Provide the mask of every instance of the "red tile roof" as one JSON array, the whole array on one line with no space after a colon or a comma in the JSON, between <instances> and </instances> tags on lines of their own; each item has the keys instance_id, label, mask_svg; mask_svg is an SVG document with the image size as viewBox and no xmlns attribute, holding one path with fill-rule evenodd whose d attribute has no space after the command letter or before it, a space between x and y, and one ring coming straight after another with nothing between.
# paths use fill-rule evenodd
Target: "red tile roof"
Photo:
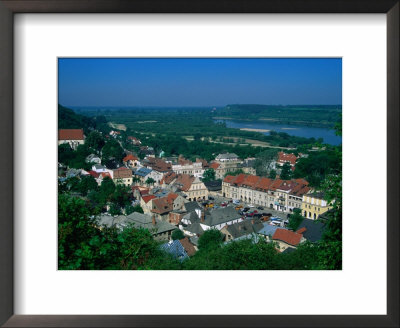
<instances>
[{"instance_id":1,"label":"red tile roof","mask_svg":"<svg viewBox=\"0 0 400 328\"><path fill-rule=\"evenodd\" d=\"M292 154L287 154L283 152L279 152L278 155L278 162L281 163L289 162L291 165L295 165L297 160L297 159L296 155Z\"/></svg>"},{"instance_id":2,"label":"red tile roof","mask_svg":"<svg viewBox=\"0 0 400 328\"><path fill-rule=\"evenodd\" d=\"M306 227L303 227L301 228L296 231L296 233L301 234L302 234L307 230Z\"/></svg>"},{"instance_id":3,"label":"red tile roof","mask_svg":"<svg viewBox=\"0 0 400 328\"><path fill-rule=\"evenodd\" d=\"M168 173L164 174L163 178L161 179L160 184L166 183L164 184L169 184L174 181L174 180L177 176L177 174L173 172L166 172Z\"/></svg>"},{"instance_id":4,"label":"red tile roof","mask_svg":"<svg viewBox=\"0 0 400 328\"><path fill-rule=\"evenodd\" d=\"M143 196L142 198L145 203L147 203L152 199L156 198L156 196L152 195L145 195L147 196Z\"/></svg>"},{"instance_id":5,"label":"red tile roof","mask_svg":"<svg viewBox=\"0 0 400 328\"><path fill-rule=\"evenodd\" d=\"M95 178L98 178L100 175L101 174L91 170L87 172L89 173L89 174Z\"/></svg>"},{"instance_id":6,"label":"red tile roof","mask_svg":"<svg viewBox=\"0 0 400 328\"><path fill-rule=\"evenodd\" d=\"M220 165L220 164L213 162L215 163L212 163L209 165L211 169L212 167L215 171Z\"/></svg>"},{"instance_id":7,"label":"red tile roof","mask_svg":"<svg viewBox=\"0 0 400 328\"><path fill-rule=\"evenodd\" d=\"M109 172L101 172L100 174L103 178L107 177L111 178L111 176Z\"/></svg>"},{"instance_id":8,"label":"red tile roof","mask_svg":"<svg viewBox=\"0 0 400 328\"><path fill-rule=\"evenodd\" d=\"M297 246L300 242L303 236L301 234L284 229L280 229L278 228L275 232L272 237L273 240L279 240L293 246Z\"/></svg>"},{"instance_id":9,"label":"red tile roof","mask_svg":"<svg viewBox=\"0 0 400 328\"><path fill-rule=\"evenodd\" d=\"M171 193L167 195L167 202L171 204L175 201L174 200L178 197L178 195L174 193Z\"/></svg>"},{"instance_id":10,"label":"red tile roof","mask_svg":"<svg viewBox=\"0 0 400 328\"><path fill-rule=\"evenodd\" d=\"M235 176L227 175L224 179L223 181L227 183L232 183L235 179L236 177Z\"/></svg>"},{"instance_id":11,"label":"red tile roof","mask_svg":"<svg viewBox=\"0 0 400 328\"><path fill-rule=\"evenodd\" d=\"M160 214L164 214L173 210L173 206L172 203L168 202L168 197L161 197L163 198L158 198L153 200L153 207L151 210L152 212Z\"/></svg>"},{"instance_id":12,"label":"red tile roof","mask_svg":"<svg viewBox=\"0 0 400 328\"><path fill-rule=\"evenodd\" d=\"M61 140L84 140L84 136L83 129L60 129L58 132L58 139Z\"/></svg>"}]
</instances>

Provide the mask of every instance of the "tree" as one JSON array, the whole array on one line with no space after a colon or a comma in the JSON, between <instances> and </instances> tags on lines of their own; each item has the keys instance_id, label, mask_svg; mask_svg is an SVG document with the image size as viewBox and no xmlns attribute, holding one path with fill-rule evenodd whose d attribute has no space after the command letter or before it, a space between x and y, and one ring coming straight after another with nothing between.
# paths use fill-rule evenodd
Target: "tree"
<instances>
[{"instance_id":1,"label":"tree","mask_svg":"<svg viewBox=\"0 0 400 328\"><path fill-rule=\"evenodd\" d=\"M198 241L198 245L199 249L208 249L213 248L220 247L223 241L223 234L218 230L214 229L210 229L210 230L205 231L203 235L201 235Z\"/></svg>"},{"instance_id":2,"label":"tree","mask_svg":"<svg viewBox=\"0 0 400 328\"><path fill-rule=\"evenodd\" d=\"M268 177L271 179L275 179L277 174L277 172L273 169L271 170L270 171Z\"/></svg>"},{"instance_id":3,"label":"tree","mask_svg":"<svg viewBox=\"0 0 400 328\"><path fill-rule=\"evenodd\" d=\"M215 180L215 170L212 168L205 170L203 175L203 179L202 179L204 182L211 181Z\"/></svg>"},{"instance_id":4,"label":"tree","mask_svg":"<svg viewBox=\"0 0 400 328\"><path fill-rule=\"evenodd\" d=\"M225 177L229 175L236 176L242 174L244 174L244 171L242 169L238 169L233 171L228 171L228 172L224 174L224 178Z\"/></svg>"},{"instance_id":5,"label":"tree","mask_svg":"<svg viewBox=\"0 0 400 328\"><path fill-rule=\"evenodd\" d=\"M280 179L285 180L290 180L292 176L292 172L290 163L286 162L285 162L282 168L282 170L280 175Z\"/></svg>"},{"instance_id":6,"label":"tree","mask_svg":"<svg viewBox=\"0 0 400 328\"><path fill-rule=\"evenodd\" d=\"M111 195L114 193L115 189L115 185L113 181L110 177L105 177L102 182L100 188L100 196L104 201L109 200Z\"/></svg>"},{"instance_id":7,"label":"tree","mask_svg":"<svg viewBox=\"0 0 400 328\"><path fill-rule=\"evenodd\" d=\"M124 154L124 152L121 146L117 140L114 139L108 140L102 149L102 160L104 161L108 161L114 159L118 162L121 162L123 158Z\"/></svg>"},{"instance_id":8,"label":"tree","mask_svg":"<svg viewBox=\"0 0 400 328\"><path fill-rule=\"evenodd\" d=\"M98 189L98 185L96 181L93 176L87 175L89 176L82 176L80 180L78 188L82 195L86 196L87 195L89 191L97 191Z\"/></svg>"},{"instance_id":9,"label":"tree","mask_svg":"<svg viewBox=\"0 0 400 328\"><path fill-rule=\"evenodd\" d=\"M131 191L129 187L119 184L117 184L113 192L110 197L110 201L116 204L120 207L125 207L125 206L130 204L130 199Z\"/></svg>"},{"instance_id":10,"label":"tree","mask_svg":"<svg viewBox=\"0 0 400 328\"><path fill-rule=\"evenodd\" d=\"M172 232L172 236L171 236L173 240L179 240L184 238L185 237L183 233L180 229L177 229Z\"/></svg>"},{"instance_id":11,"label":"tree","mask_svg":"<svg viewBox=\"0 0 400 328\"><path fill-rule=\"evenodd\" d=\"M109 213L114 216L115 215L120 215L121 213L121 209L119 205L114 203L113 202L110 206Z\"/></svg>"},{"instance_id":12,"label":"tree","mask_svg":"<svg viewBox=\"0 0 400 328\"><path fill-rule=\"evenodd\" d=\"M89 133L85 140L85 145L97 151L100 151L105 144L105 142L103 136L97 131L93 131Z\"/></svg>"},{"instance_id":13,"label":"tree","mask_svg":"<svg viewBox=\"0 0 400 328\"><path fill-rule=\"evenodd\" d=\"M301 214L301 210L297 208L296 207L293 211L293 213L289 218L289 222L288 227L295 231L296 231L301 223L304 219L304 218Z\"/></svg>"},{"instance_id":14,"label":"tree","mask_svg":"<svg viewBox=\"0 0 400 328\"><path fill-rule=\"evenodd\" d=\"M148 185L153 185L155 182L156 181L152 178L149 178L144 182Z\"/></svg>"},{"instance_id":15,"label":"tree","mask_svg":"<svg viewBox=\"0 0 400 328\"><path fill-rule=\"evenodd\" d=\"M256 160L254 166L256 170L257 175L262 176L266 176L269 170L271 169L277 153L277 149L271 148L267 148L267 149L263 151L256 155Z\"/></svg>"}]
</instances>

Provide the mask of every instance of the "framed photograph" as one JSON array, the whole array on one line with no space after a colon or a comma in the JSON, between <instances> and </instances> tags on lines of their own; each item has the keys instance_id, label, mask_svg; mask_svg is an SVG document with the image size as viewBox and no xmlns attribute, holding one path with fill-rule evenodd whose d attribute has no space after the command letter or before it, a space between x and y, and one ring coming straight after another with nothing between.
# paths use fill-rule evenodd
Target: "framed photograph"
<instances>
[{"instance_id":1,"label":"framed photograph","mask_svg":"<svg viewBox=\"0 0 400 328\"><path fill-rule=\"evenodd\" d=\"M0 1L0 10L2 145L1 171L3 212L0 222L0 322L4 327L21 326L180 326L361 326L399 326L398 259L399 85L399 1L289 1L235 2L230 3L109 1L72 2L66 1Z\"/></svg>"}]
</instances>

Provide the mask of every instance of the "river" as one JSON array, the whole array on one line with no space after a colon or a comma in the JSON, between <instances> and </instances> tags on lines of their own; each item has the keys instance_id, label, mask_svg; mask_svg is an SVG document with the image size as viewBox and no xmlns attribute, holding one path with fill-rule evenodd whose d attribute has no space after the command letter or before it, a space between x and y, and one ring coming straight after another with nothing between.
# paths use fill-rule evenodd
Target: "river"
<instances>
[{"instance_id":1,"label":"river","mask_svg":"<svg viewBox=\"0 0 400 328\"><path fill-rule=\"evenodd\" d=\"M291 125L275 123L271 123L263 121L251 121L229 120L213 120L216 122L225 122L227 127L232 128L253 130L261 130L262 134L268 135L270 130L273 130L277 132L284 132L290 135L309 138L313 137L317 139L322 137L325 144L338 145L342 143L342 138L335 135L335 131L333 129L312 127L300 125Z\"/></svg>"}]
</instances>

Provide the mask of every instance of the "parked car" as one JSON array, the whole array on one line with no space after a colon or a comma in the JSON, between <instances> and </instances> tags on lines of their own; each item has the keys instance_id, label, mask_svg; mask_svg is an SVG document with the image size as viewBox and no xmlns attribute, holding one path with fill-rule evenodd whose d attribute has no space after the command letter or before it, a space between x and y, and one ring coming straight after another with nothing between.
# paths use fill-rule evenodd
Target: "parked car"
<instances>
[{"instance_id":1,"label":"parked car","mask_svg":"<svg viewBox=\"0 0 400 328\"><path fill-rule=\"evenodd\" d=\"M241 202L237 199L233 199L232 201L234 204L238 204Z\"/></svg>"},{"instance_id":2,"label":"parked car","mask_svg":"<svg viewBox=\"0 0 400 328\"><path fill-rule=\"evenodd\" d=\"M210 200L214 200L214 197L210 196L207 198Z\"/></svg>"},{"instance_id":3,"label":"parked car","mask_svg":"<svg viewBox=\"0 0 400 328\"><path fill-rule=\"evenodd\" d=\"M245 212L246 212L251 209L248 207L246 207L242 210Z\"/></svg>"},{"instance_id":4,"label":"parked car","mask_svg":"<svg viewBox=\"0 0 400 328\"><path fill-rule=\"evenodd\" d=\"M261 210L265 210L264 209L262 206L258 206L257 209Z\"/></svg>"},{"instance_id":5,"label":"parked car","mask_svg":"<svg viewBox=\"0 0 400 328\"><path fill-rule=\"evenodd\" d=\"M256 206L252 204L248 204L247 206L251 208Z\"/></svg>"},{"instance_id":6,"label":"parked car","mask_svg":"<svg viewBox=\"0 0 400 328\"><path fill-rule=\"evenodd\" d=\"M238 210L244 207L241 205L239 205L234 208L237 210Z\"/></svg>"}]
</instances>

